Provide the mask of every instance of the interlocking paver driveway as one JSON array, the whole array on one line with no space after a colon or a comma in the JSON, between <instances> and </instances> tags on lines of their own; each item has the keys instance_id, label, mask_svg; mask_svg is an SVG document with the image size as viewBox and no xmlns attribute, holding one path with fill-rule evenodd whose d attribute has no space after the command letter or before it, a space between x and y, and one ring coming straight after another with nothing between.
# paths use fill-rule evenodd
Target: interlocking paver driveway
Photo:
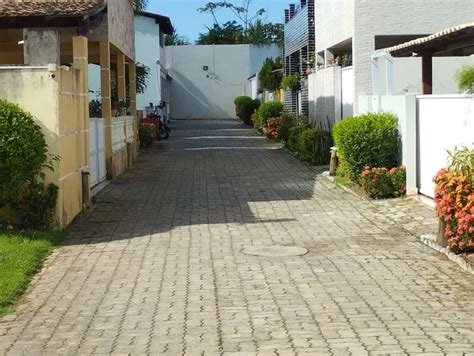
<instances>
[{"instance_id":1,"label":"interlocking paver driveway","mask_svg":"<svg viewBox=\"0 0 474 356\"><path fill-rule=\"evenodd\" d=\"M0 322L0 353L19 354L145 354L188 355L239 354L319 355L410 354L474 354L474 278L420 243L404 229L391 222L381 210L385 205L373 204L343 191L317 176L318 170L304 165L286 152L235 121L175 121L172 140L158 144L142 155L133 168L99 194L91 211L82 214L71 228L71 234L65 245L57 249L26 295L15 314ZM307 247L309 254L297 257L258 257L241 254L243 246L276 244Z\"/></svg>"}]
</instances>

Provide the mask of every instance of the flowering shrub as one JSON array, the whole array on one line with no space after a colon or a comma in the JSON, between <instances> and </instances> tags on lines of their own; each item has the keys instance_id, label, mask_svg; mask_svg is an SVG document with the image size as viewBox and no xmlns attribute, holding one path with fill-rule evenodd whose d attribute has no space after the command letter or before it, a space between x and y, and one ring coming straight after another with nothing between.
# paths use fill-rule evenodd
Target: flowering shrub
<instances>
[{"instance_id":1,"label":"flowering shrub","mask_svg":"<svg viewBox=\"0 0 474 356\"><path fill-rule=\"evenodd\" d=\"M366 166L360 175L359 182L363 190L370 198L375 199L391 198L396 197L401 197L406 195L406 171L404 167L395 167L390 170L384 167L372 167Z\"/></svg>"},{"instance_id":2,"label":"flowering shrub","mask_svg":"<svg viewBox=\"0 0 474 356\"><path fill-rule=\"evenodd\" d=\"M139 137L141 149L142 148L148 149L152 144L153 143L155 134L157 130L155 125L152 123L141 123L139 127Z\"/></svg>"},{"instance_id":3,"label":"flowering shrub","mask_svg":"<svg viewBox=\"0 0 474 356\"><path fill-rule=\"evenodd\" d=\"M448 244L453 250L457 251L474 250L474 184L465 176L456 175L447 169L443 169L435 176L434 180L436 184L435 193L436 212L439 219L443 222L445 235L448 240Z\"/></svg>"},{"instance_id":4,"label":"flowering shrub","mask_svg":"<svg viewBox=\"0 0 474 356\"><path fill-rule=\"evenodd\" d=\"M282 121L281 118L270 118L267 120L266 131L267 137L272 138L278 138L278 130L280 126Z\"/></svg>"}]
</instances>

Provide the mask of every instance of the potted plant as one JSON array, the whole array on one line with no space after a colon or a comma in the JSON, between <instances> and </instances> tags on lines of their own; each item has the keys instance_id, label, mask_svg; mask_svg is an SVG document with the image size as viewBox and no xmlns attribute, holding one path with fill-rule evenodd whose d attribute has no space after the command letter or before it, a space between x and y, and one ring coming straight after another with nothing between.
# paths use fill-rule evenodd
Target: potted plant
<instances>
[{"instance_id":1,"label":"potted plant","mask_svg":"<svg viewBox=\"0 0 474 356\"><path fill-rule=\"evenodd\" d=\"M300 83L300 79L299 75L295 74L292 75L284 76L281 83L283 89L290 90L299 90L301 86Z\"/></svg>"}]
</instances>

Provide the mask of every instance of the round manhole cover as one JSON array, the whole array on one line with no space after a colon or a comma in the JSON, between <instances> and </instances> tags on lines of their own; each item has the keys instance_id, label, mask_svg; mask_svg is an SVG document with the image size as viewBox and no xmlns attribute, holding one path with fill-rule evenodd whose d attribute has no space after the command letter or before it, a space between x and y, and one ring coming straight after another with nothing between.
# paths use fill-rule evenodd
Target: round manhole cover
<instances>
[{"instance_id":1,"label":"round manhole cover","mask_svg":"<svg viewBox=\"0 0 474 356\"><path fill-rule=\"evenodd\" d=\"M304 255L309 252L306 248L294 246L274 245L270 246L247 246L242 249L242 253L247 255L269 257L282 257L299 256Z\"/></svg>"}]
</instances>

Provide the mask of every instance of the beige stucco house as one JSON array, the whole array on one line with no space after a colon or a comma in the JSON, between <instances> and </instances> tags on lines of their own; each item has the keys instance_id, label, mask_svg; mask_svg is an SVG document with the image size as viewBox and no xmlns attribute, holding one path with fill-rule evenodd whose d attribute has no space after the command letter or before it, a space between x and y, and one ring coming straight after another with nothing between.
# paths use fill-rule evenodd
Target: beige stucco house
<instances>
[{"instance_id":1,"label":"beige stucco house","mask_svg":"<svg viewBox=\"0 0 474 356\"><path fill-rule=\"evenodd\" d=\"M89 203L91 191L98 182L98 170L104 170L103 178L113 179L129 165L137 150L134 25L134 13L133 2L128 0L70 0L66 1L46 0L13 0L0 2L0 97L16 103L33 114L43 129L51 153L60 156L53 173L48 173L47 180L58 185L59 193L56 218L58 227L65 227ZM88 91L88 63L101 64L101 118L95 118L94 125L90 126ZM116 97L122 104L121 115L112 116L112 97ZM112 96L112 87L117 92Z\"/></svg>"}]
</instances>

